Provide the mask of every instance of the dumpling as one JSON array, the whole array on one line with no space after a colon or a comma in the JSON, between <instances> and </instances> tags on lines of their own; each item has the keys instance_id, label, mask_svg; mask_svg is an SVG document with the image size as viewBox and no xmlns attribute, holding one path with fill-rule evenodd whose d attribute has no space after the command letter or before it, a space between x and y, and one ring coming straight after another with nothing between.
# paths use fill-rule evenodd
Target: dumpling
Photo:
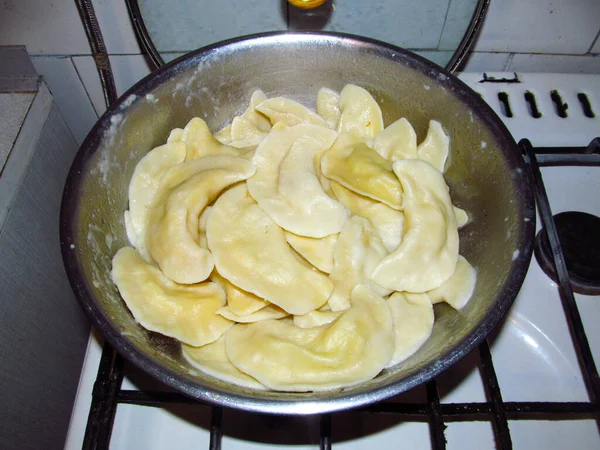
<instances>
[{"instance_id":1,"label":"dumpling","mask_svg":"<svg viewBox=\"0 0 600 450\"><path fill-rule=\"evenodd\" d=\"M376 135L373 141L373 149L377 151L382 157L389 161L394 161L400 159L414 159L418 158L417 147L417 136L410 122L406 118L401 118Z\"/></svg>"},{"instance_id":2,"label":"dumpling","mask_svg":"<svg viewBox=\"0 0 600 450\"><path fill-rule=\"evenodd\" d=\"M271 389L297 392L326 390L354 385L375 377L389 361L394 350L393 328L390 310L385 300L363 285L359 285L352 291L352 307L330 324L314 328L302 329L291 324L276 320L245 325L236 324L225 337L227 355L234 365Z\"/></svg>"},{"instance_id":3,"label":"dumpling","mask_svg":"<svg viewBox=\"0 0 600 450\"><path fill-rule=\"evenodd\" d=\"M403 361L415 353L429 337L432 331L435 317L431 301L426 294L417 294L394 292L387 301L390 308L394 325L395 347L394 353L387 367L390 367Z\"/></svg>"},{"instance_id":4,"label":"dumpling","mask_svg":"<svg viewBox=\"0 0 600 450\"><path fill-rule=\"evenodd\" d=\"M427 293L432 303L438 303L444 301L457 310L462 309L470 299L474 291L477 277L476 271L463 256L459 255L455 270L451 277L440 286L432 290Z\"/></svg>"},{"instance_id":5,"label":"dumpling","mask_svg":"<svg viewBox=\"0 0 600 450\"><path fill-rule=\"evenodd\" d=\"M182 139L184 130L180 128L174 128L169 134L169 135L167 139L167 143L180 142Z\"/></svg>"},{"instance_id":6,"label":"dumpling","mask_svg":"<svg viewBox=\"0 0 600 450\"><path fill-rule=\"evenodd\" d=\"M458 228L462 228L464 226L468 223L469 219L467 212L464 210L455 206L453 206L454 213L457 221L457 224Z\"/></svg>"},{"instance_id":7,"label":"dumpling","mask_svg":"<svg viewBox=\"0 0 600 450\"><path fill-rule=\"evenodd\" d=\"M220 284L225 290L227 301L227 305L232 313L238 316L247 316L256 312L268 306L269 302L249 292L243 290L234 285L228 280L221 276L217 271L213 271L210 277L210 279Z\"/></svg>"},{"instance_id":8,"label":"dumpling","mask_svg":"<svg viewBox=\"0 0 600 450\"><path fill-rule=\"evenodd\" d=\"M210 156L180 164L170 169L164 176L147 215L147 236L146 243L150 254L167 277L178 283L190 284L204 281L210 274L214 266L211 252L199 245L199 217L205 207L216 198L221 191L228 186L252 176L255 170L251 162L238 157L220 155L222 156Z\"/></svg>"},{"instance_id":9,"label":"dumpling","mask_svg":"<svg viewBox=\"0 0 600 450\"><path fill-rule=\"evenodd\" d=\"M330 273L333 267L333 254L335 245L339 234L330 235L323 238L313 238L296 235L285 231L285 236L287 241L292 247L297 252L312 265L323 272Z\"/></svg>"},{"instance_id":10,"label":"dumpling","mask_svg":"<svg viewBox=\"0 0 600 450\"><path fill-rule=\"evenodd\" d=\"M316 108L317 114L323 118L331 129L336 129L340 117L339 100L339 95L333 90L326 88L320 88L317 94L316 103Z\"/></svg>"},{"instance_id":11,"label":"dumpling","mask_svg":"<svg viewBox=\"0 0 600 450\"><path fill-rule=\"evenodd\" d=\"M215 134L215 138L222 143L236 148L257 147L271 129L271 124L268 118L267 118L256 110L257 106L268 98L261 90L257 90L252 94L249 105L243 114L234 118L231 124L226 127Z\"/></svg>"},{"instance_id":12,"label":"dumpling","mask_svg":"<svg viewBox=\"0 0 600 450\"><path fill-rule=\"evenodd\" d=\"M248 188L252 196L266 213L280 226L286 230L298 235L319 238L339 232L348 215L348 211L338 202L327 195L319 181L315 163L322 153L330 147L337 135L335 131L318 126L305 124L272 131L256 150L253 161L256 166L256 173L248 182Z\"/></svg>"},{"instance_id":13,"label":"dumpling","mask_svg":"<svg viewBox=\"0 0 600 450\"><path fill-rule=\"evenodd\" d=\"M182 344L182 354L189 363L203 372L209 375L219 379L242 387L259 390L266 390L266 388L256 380L248 375L240 371L232 364L227 356L225 349L225 339L224 336L212 343L201 347L194 347Z\"/></svg>"},{"instance_id":14,"label":"dumpling","mask_svg":"<svg viewBox=\"0 0 600 450\"><path fill-rule=\"evenodd\" d=\"M164 276L157 268L143 260L132 247L123 247L115 255L112 262L112 278L126 304L136 320L145 328L177 339L189 345L200 346L213 342L228 330L234 323L216 314L217 310L225 304L225 293L218 284L211 282L185 286L176 284Z\"/></svg>"},{"instance_id":15,"label":"dumpling","mask_svg":"<svg viewBox=\"0 0 600 450\"><path fill-rule=\"evenodd\" d=\"M339 133L348 133L365 138L372 138L384 129L381 109L370 93L363 88L352 84L348 84L342 89L339 99L339 103L340 115L337 128Z\"/></svg>"},{"instance_id":16,"label":"dumpling","mask_svg":"<svg viewBox=\"0 0 600 450\"><path fill-rule=\"evenodd\" d=\"M339 236L334 251L334 265L329 277L334 282L334 289L328 301L328 305L332 311L341 311L350 307L350 295L354 287L358 284L367 283L372 290L383 296L389 295L391 291L383 288L368 280L370 273L387 254L386 250L378 236L374 232L373 228L369 221L357 216L352 216L346 223Z\"/></svg>"},{"instance_id":17,"label":"dumpling","mask_svg":"<svg viewBox=\"0 0 600 450\"><path fill-rule=\"evenodd\" d=\"M303 328L312 328L317 327L331 323L343 314L343 311L326 311L314 310L307 314L303 315L294 315L293 322L296 327Z\"/></svg>"},{"instance_id":18,"label":"dumpling","mask_svg":"<svg viewBox=\"0 0 600 450\"><path fill-rule=\"evenodd\" d=\"M184 129L181 138L181 142L184 142L186 146L186 161L197 159L207 156L216 155L244 156L245 153L231 146L220 143L212 134L204 120L196 117L190 120Z\"/></svg>"},{"instance_id":19,"label":"dumpling","mask_svg":"<svg viewBox=\"0 0 600 450\"><path fill-rule=\"evenodd\" d=\"M208 244L213 254L218 272L232 283L244 290L252 293L280 307L291 314L305 314L323 305L327 300L333 289L332 283L325 275L302 264L293 253L286 241L283 231L260 207L249 194L245 184L240 184L223 193L216 202L208 220L207 229Z\"/></svg>"},{"instance_id":20,"label":"dumpling","mask_svg":"<svg viewBox=\"0 0 600 450\"><path fill-rule=\"evenodd\" d=\"M397 248L401 241L404 217L403 213L392 208L384 204L360 195L348 189L333 180L331 186L332 191L338 200L349 209L352 214L368 219L381 239L388 252L391 252Z\"/></svg>"},{"instance_id":21,"label":"dumpling","mask_svg":"<svg viewBox=\"0 0 600 450\"><path fill-rule=\"evenodd\" d=\"M397 291L406 291L416 293L426 292L439 286L451 276L455 269L458 256L458 236L457 225L447 186L441 173L430 164L424 161L411 159L394 161L394 171L402 184L404 192L404 234L400 246L380 262L371 274L371 280L381 286Z\"/></svg>"},{"instance_id":22,"label":"dumpling","mask_svg":"<svg viewBox=\"0 0 600 450\"><path fill-rule=\"evenodd\" d=\"M160 180L170 168L182 162L186 155L186 149L184 143L176 142L166 144L155 148L146 154L137 164L129 185L129 209L125 214L125 221L129 240L138 250L144 259L151 260L145 245L146 215L159 186Z\"/></svg>"},{"instance_id":23,"label":"dumpling","mask_svg":"<svg viewBox=\"0 0 600 450\"><path fill-rule=\"evenodd\" d=\"M417 149L418 157L423 160L428 162L441 172L444 172L446 162L449 152L449 138L445 133L440 123L432 119L429 123L428 133L424 141L419 144Z\"/></svg>"},{"instance_id":24,"label":"dumpling","mask_svg":"<svg viewBox=\"0 0 600 450\"><path fill-rule=\"evenodd\" d=\"M240 316L232 312L229 306L221 307L216 313L234 322L241 323L250 323L274 319L279 319L289 315L286 311L274 305L269 305L261 309L248 315Z\"/></svg>"},{"instance_id":25,"label":"dumpling","mask_svg":"<svg viewBox=\"0 0 600 450\"><path fill-rule=\"evenodd\" d=\"M301 124L311 124L323 127L328 127L324 119L298 102L282 97L276 97L264 101L255 107L256 109L270 119L272 124L280 123L290 127Z\"/></svg>"},{"instance_id":26,"label":"dumpling","mask_svg":"<svg viewBox=\"0 0 600 450\"><path fill-rule=\"evenodd\" d=\"M346 134L339 136L331 148L324 153L321 162L321 170L326 177L336 181L352 191L386 204L395 209L402 209L402 187L392 168L392 163L383 158L374 150L368 147L361 139L351 135Z\"/></svg>"}]
</instances>

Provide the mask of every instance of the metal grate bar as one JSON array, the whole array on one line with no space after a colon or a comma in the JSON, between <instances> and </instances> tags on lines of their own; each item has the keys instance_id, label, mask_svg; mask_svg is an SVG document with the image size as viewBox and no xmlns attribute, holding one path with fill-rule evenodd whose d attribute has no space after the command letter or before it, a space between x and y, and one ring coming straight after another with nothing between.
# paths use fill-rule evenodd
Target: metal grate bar
<instances>
[{"instance_id":1,"label":"metal grate bar","mask_svg":"<svg viewBox=\"0 0 600 450\"><path fill-rule=\"evenodd\" d=\"M428 403L429 424L432 446L433 450L446 450L446 445L445 432L446 426L443 420L436 380L433 381L428 382L426 386L427 399Z\"/></svg>"},{"instance_id":2,"label":"metal grate bar","mask_svg":"<svg viewBox=\"0 0 600 450\"><path fill-rule=\"evenodd\" d=\"M322 414L320 421L320 450L331 450L332 444L332 435L331 418L331 414Z\"/></svg>"},{"instance_id":3,"label":"metal grate bar","mask_svg":"<svg viewBox=\"0 0 600 450\"><path fill-rule=\"evenodd\" d=\"M535 153L530 141L523 139L519 144L526 155L533 175L537 209L547 233L559 282L558 285L564 311L566 316L574 346L576 350L588 391L591 400L597 404L600 400L600 378L593 357L571 286L569 277L563 253L560 244L551 209ZM597 146L597 140L591 142L590 147Z\"/></svg>"},{"instance_id":4,"label":"metal grate bar","mask_svg":"<svg viewBox=\"0 0 600 450\"><path fill-rule=\"evenodd\" d=\"M212 409L211 419L210 434L209 450L221 450L222 432L222 417L223 411L221 407L214 406Z\"/></svg>"},{"instance_id":5,"label":"metal grate bar","mask_svg":"<svg viewBox=\"0 0 600 450\"><path fill-rule=\"evenodd\" d=\"M109 344L105 344L103 350L99 366L97 378L95 382L92 394L92 401L82 447L83 450L108 449L116 410L117 400L118 393L122 383L124 362L122 358Z\"/></svg>"},{"instance_id":6,"label":"metal grate bar","mask_svg":"<svg viewBox=\"0 0 600 450\"><path fill-rule=\"evenodd\" d=\"M497 378L493 365L492 358L489 346L486 340L479 348L481 361L480 368L486 394L491 405L492 418L492 422L497 443L499 448L508 450L512 449L512 443L505 408Z\"/></svg>"}]
</instances>

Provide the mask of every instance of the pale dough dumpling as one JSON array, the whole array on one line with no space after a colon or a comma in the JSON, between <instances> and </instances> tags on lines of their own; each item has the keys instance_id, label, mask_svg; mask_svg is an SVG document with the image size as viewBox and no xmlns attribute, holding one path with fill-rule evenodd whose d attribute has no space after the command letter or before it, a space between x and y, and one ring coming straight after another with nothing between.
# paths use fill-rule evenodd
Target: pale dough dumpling
<instances>
[{"instance_id":1,"label":"pale dough dumpling","mask_svg":"<svg viewBox=\"0 0 600 450\"><path fill-rule=\"evenodd\" d=\"M400 246L392 253L381 261L372 273L370 278L377 284L396 291L406 291L416 293L426 292L439 286L451 276L455 269L458 256L458 236L457 225L447 186L441 173L430 164L424 161L411 159L394 161L394 171L402 184L404 195L404 234Z\"/></svg>"},{"instance_id":2,"label":"pale dough dumpling","mask_svg":"<svg viewBox=\"0 0 600 450\"><path fill-rule=\"evenodd\" d=\"M328 126L324 119L298 102L282 97L276 97L264 101L257 106L256 109L270 119L272 124L280 123L290 127L301 124L310 124L326 127Z\"/></svg>"},{"instance_id":3,"label":"pale dough dumpling","mask_svg":"<svg viewBox=\"0 0 600 450\"><path fill-rule=\"evenodd\" d=\"M386 204L395 209L402 209L402 187L392 168L392 163L383 158L374 150L368 147L360 138L347 134L341 134L330 149L324 153L321 162L321 170L326 177L336 181L352 191Z\"/></svg>"},{"instance_id":4,"label":"pale dough dumpling","mask_svg":"<svg viewBox=\"0 0 600 450\"><path fill-rule=\"evenodd\" d=\"M324 118L330 128L335 129L337 128L337 124L340 116L339 101L339 95L333 90L326 88L320 88L317 94L316 105L317 114Z\"/></svg>"},{"instance_id":5,"label":"pale dough dumpling","mask_svg":"<svg viewBox=\"0 0 600 450\"><path fill-rule=\"evenodd\" d=\"M207 229L208 243L215 259L216 266L220 274L235 285L264 299L280 307L291 314L305 314L323 305L327 300L333 289L332 283L326 276L303 265L297 258L287 243L282 229L270 218L250 196L245 184L240 184L223 193L216 202L208 220Z\"/></svg>"},{"instance_id":6,"label":"pale dough dumpling","mask_svg":"<svg viewBox=\"0 0 600 450\"><path fill-rule=\"evenodd\" d=\"M250 323L264 321L264 320L279 319L289 315L286 311L274 305L269 305L261 309L248 315L240 316L231 311L230 306L221 307L216 313L231 321L239 323Z\"/></svg>"},{"instance_id":7,"label":"pale dough dumpling","mask_svg":"<svg viewBox=\"0 0 600 450\"><path fill-rule=\"evenodd\" d=\"M334 248L339 234L335 234L322 238L313 238L296 235L285 231L286 241L304 258L315 267L325 273L330 273L333 267L333 256Z\"/></svg>"},{"instance_id":8,"label":"pale dough dumpling","mask_svg":"<svg viewBox=\"0 0 600 450\"><path fill-rule=\"evenodd\" d=\"M201 282L208 278L214 266L213 259L210 252L199 244L199 218L205 206L212 202L225 187L252 176L255 170L250 161L237 157L221 155L222 156L210 156L180 164L170 169L163 177L147 216L147 247L151 256L167 277L178 283L188 284Z\"/></svg>"},{"instance_id":9,"label":"pale dough dumpling","mask_svg":"<svg viewBox=\"0 0 600 450\"><path fill-rule=\"evenodd\" d=\"M234 285L228 280L223 277L215 270L211 274L210 279L220 284L225 290L227 301L227 305L232 313L238 316L247 316L261 310L269 305L269 302L249 292L243 290Z\"/></svg>"},{"instance_id":10,"label":"pale dough dumpling","mask_svg":"<svg viewBox=\"0 0 600 450\"><path fill-rule=\"evenodd\" d=\"M357 216L352 216L346 223L339 236L334 251L334 265L329 277L334 282L334 289L328 301L328 305L332 311L341 311L350 307L350 296L353 289L357 284L367 283L372 290L380 295L385 296L390 294L389 290L382 288L369 280L370 273L387 254L386 250L381 241L374 231L372 226L368 220Z\"/></svg>"},{"instance_id":11,"label":"pale dough dumpling","mask_svg":"<svg viewBox=\"0 0 600 450\"><path fill-rule=\"evenodd\" d=\"M449 152L449 138L445 133L440 123L432 119L429 123L428 133L425 140L418 145L417 153L419 158L432 164L435 168L441 172L444 172L446 162Z\"/></svg>"},{"instance_id":12,"label":"pale dough dumpling","mask_svg":"<svg viewBox=\"0 0 600 450\"><path fill-rule=\"evenodd\" d=\"M231 146L220 143L212 134L204 120L196 117L190 120L184 129L181 138L181 142L185 143L186 147L186 160L188 161L201 158L206 156L217 155L244 156L243 152Z\"/></svg>"},{"instance_id":13,"label":"pale dough dumpling","mask_svg":"<svg viewBox=\"0 0 600 450\"><path fill-rule=\"evenodd\" d=\"M182 344L182 353L186 360L193 366L209 375L219 379L242 387L260 390L266 390L266 388L256 380L248 375L240 371L232 364L227 356L225 349L225 337L223 336L214 342L202 347L194 347Z\"/></svg>"},{"instance_id":14,"label":"pale dough dumpling","mask_svg":"<svg viewBox=\"0 0 600 450\"><path fill-rule=\"evenodd\" d=\"M185 159L186 153L185 144L178 142L173 142L154 148L141 159L136 166L129 185L129 210L125 214L125 221L129 240L138 250L145 259L150 260L145 244L146 216L153 199L158 189L160 180L170 168L180 163Z\"/></svg>"},{"instance_id":15,"label":"pale dough dumpling","mask_svg":"<svg viewBox=\"0 0 600 450\"><path fill-rule=\"evenodd\" d=\"M464 226L468 223L469 219L467 212L464 210L455 206L453 206L458 228L462 228Z\"/></svg>"},{"instance_id":16,"label":"pale dough dumpling","mask_svg":"<svg viewBox=\"0 0 600 450\"><path fill-rule=\"evenodd\" d=\"M343 311L326 311L314 310L307 314L303 315L294 315L293 322L296 327L303 328L312 328L317 327L331 323L343 314Z\"/></svg>"},{"instance_id":17,"label":"pale dough dumpling","mask_svg":"<svg viewBox=\"0 0 600 450\"><path fill-rule=\"evenodd\" d=\"M359 285L352 291L352 307L330 324L315 328L303 329L281 321L270 321L245 325L235 325L226 336L226 352L232 363L241 370L271 389L297 392L326 390L354 385L375 377L389 361L394 350L393 328L390 310L385 300L363 285Z\"/></svg>"},{"instance_id":18,"label":"pale dough dumpling","mask_svg":"<svg viewBox=\"0 0 600 450\"><path fill-rule=\"evenodd\" d=\"M115 255L112 262L112 278L126 304L136 320L145 328L175 338L192 346L201 346L216 340L234 324L215 313L225 303L225 293L217 283L209 282L186 286L176 284L164 276L160 270L143 260L132 247L123 247Z\"/></svg>"},{"instance_id":19,"label":"pale dough dumpling","mask_svg":"<svg viewBox=\"0 0 600 450\"><path fill-rule=\"evenodd\" d=\"M400 159L415 159L418 157L417 150L417 136L410 122L406 118L401 118L387 127L383 131L376 135L373 141L373 147L381 156L389 161L394 161Z\"/></svg>"},{"instance_id":20,"label":"pale dough dumpling","mask_svg":"<svg viewBox=\"0 0 600 450\"><path fill-rule=\"evenodd\" d=\"M388 251L391 252L397 248L401 241L404 217L403 213L392 208L382 203L373 200L349 190L337 182L331 181L331 187L332 191L338 200L349 209L352 214L368 219L371 223Z\"/></svg>"},{"instance_id":21,"label":"pale dough dumpling","mask_svg":"<svg viewBox=\"0 0 600 450\"><path fill-rule=\"evenodd\" d=\"M267 118L256 110L257 106L268 98L261 90L257 90L252 95L248 107L242 115L234 118L232 123L215 134L215 138L222 143L237 148L256 147L268 133L271 128L271 123Z\"/></svg>"},{"instance_id":22,"label":"pale dough dumpling","mask_svg":"<svg viewBox=\"0 0 600 450\"><path fill-rule=\"evenodd\" d=\"M463 256L459 255L455 270L451 277L440 286L428 292L429 297L432 303L438 303L444 301L457 310L462 309L467 303L471 297L475 288L477 276L476 271Z\"/></svg>"},{"instance_id":23,"label":"pale dough dumpling","mask_svg":"<svg viewBox=\"0 0 600 450\"><path fill-rule=\"evenodd\" d=\"M340 115L337 128L339 133L348 133L365 138L372 138L384 129L381 109L370 93L363 88L352 84L348 84L342 89L339 99L339 103Z\"/></svg>"},{"instance_id":24,"label":"pale dough dumpling","mask_svg":"<svg viewBox=\"0 0 600 450\"><path fill-rule=\"evenodd\" d=\"M252 196L266 213L280 226L286 230L298 235L319 238L339 232L348 215L347 210L338 202L327 195L319 181L315 163L334 141L337 135L335 131L322 127L304 124L272 131L256 150L253 161L257 168L255 176L248 180L248 188Z\"/></svg>"},{"instance_id":25,"label":"pale dough dumpling","mask_svg":"<svg viewBox=\"0 0 600 450\"><path fill-rule=\"evenodd\" d=\"M394 292L387 301L391 311L394 325L395 347L394 354L387 366L390 367L403 361L415 353L430 336L433 328L434 320L434 313L431 301L426 294L417 294Z\"/></svg>"},{"instance_id":26,"label":"pale dough dumpling","mask_svg":"<svg viewBox=\"0 0 600 450\"><path fill-rule=\"evenodd\" d=\"M174 128L170 133L167 139L167 143L180 142L182 139L184 130L180 128Z\"/></svg>"}]
</instances>

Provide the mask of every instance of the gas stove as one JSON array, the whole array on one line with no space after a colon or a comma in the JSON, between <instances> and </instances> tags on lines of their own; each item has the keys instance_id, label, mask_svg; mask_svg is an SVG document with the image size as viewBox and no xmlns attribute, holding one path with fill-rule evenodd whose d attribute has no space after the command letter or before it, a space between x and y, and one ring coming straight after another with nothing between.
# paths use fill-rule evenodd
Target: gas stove
<instances>
[{"instance_id":1,"label":"gas stove","mask_svg":"<svg viewBox=\"0 0 600 450\"><path fill-rule=\"evenodd\" d=\"M591 231L581 231L579 218L559 231L562 240L574 229L579 230L566 251L568 272L559 259L555 265L551 249L557 245L548 215L570 211L585 212L600 218L600 146L596 143L585 149L600 132L600 76L586 75L487 73L462 73L460 78L479 93L503 120L517 141L525 139L520 145L536 175L538 162L540 177L536 177L537 227L549 236L542 245L550 256L541 266L536 253L518 297L503 322L479 348L432 382L385 402L362 409L315 417L270 416L218 408L195 402L162 385L113 354L94 330L91 334L65 448L160 449L209 449L244 450L263 448L299 450L325 448L351 450L369 447L422 449L563 448L600 448L598 417L600 386L594 362L600 360L600 295L596 289L574 294L564 281L567 274L593 284L600 276L597 222L590 218ZM542 270L554 271L558 284ZM584 274L574 273L577 263Z\"/></svg>"}]
</instances>

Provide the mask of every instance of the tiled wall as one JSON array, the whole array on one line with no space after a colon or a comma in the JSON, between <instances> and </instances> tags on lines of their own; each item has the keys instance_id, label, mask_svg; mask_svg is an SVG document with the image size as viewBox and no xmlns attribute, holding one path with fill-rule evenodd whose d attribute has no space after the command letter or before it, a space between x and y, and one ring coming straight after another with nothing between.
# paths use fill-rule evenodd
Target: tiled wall
<instances>
[{"instance_id":1,"label":"tiled wall","mask_svg":"<svg viewBox=\"0 0 600 450\"><path fill-rule=\"evenodd\" d=\"M416 0L329 0L327 18L307 17L290 8L289 15L286 0L219 0L138 0L142 9L151 8L156 13L147 15L148 26L159 25L169 17L176 17L181 26L166 24L158 46L167 49L180 49L187 44L197 47L222 39L255 32L279 29L321 29L342 31L365 35L407 47L420 49L423 54L435 61L448 55L448 49L456 45L462 33L461 18L470 16L474 5L469 0L420 0L416 11ZM468 71L495 71L600 73L600 0L491 0L490 9L476 45L462 70ZM58 105L77 141L81 142L97 118L105 109L102 93L87 41L73 0L4 0L0 4L0 45L26 45L38 72L46 78ZM123 92L150 71L136 41L123 0L93 0L109 53L119 92ZM197 4L202 4L202 14L189 13ZM197 31L193 36L186 34L185 29ZM427 33L423 32L422 23L427 23Z\"/></svg>"}]
</instances>

